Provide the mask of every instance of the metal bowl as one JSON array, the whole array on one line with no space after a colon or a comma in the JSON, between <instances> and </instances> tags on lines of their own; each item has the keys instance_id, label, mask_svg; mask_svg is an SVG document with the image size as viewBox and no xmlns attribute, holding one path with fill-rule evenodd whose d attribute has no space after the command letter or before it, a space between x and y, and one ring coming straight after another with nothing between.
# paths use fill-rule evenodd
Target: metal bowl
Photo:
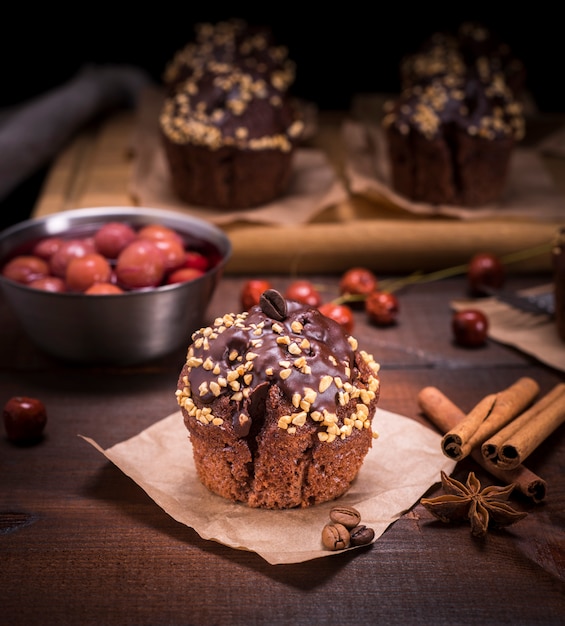
<instances>
[{"instance_id":1,"label":"metal bowl","mask_svg":"<svg viewBox=\"0 0 565 626\"><path fill-rule=\"evenodd\" d=\"M67 361L84 364L127 365L145 362L165 355L189 343L191 334L203 325L206 310L232 251L231 242L223 231L208 222L176 212L150 208L104 207L69 210L41 218L27 220L0 232L0 266L8 259L29 249L34 242L44 237L58 235L88 236L103 224L110 221L124 221L136 228L156 222L174 229L188 241L198 241L219 253L219 262L201 277L192 281L115 295L87 295L79 293L56 293L30 288L0 275L0 284L8 304L19 320L24 330L38 347L53 356Z\"/></svg>"}]
</instances>

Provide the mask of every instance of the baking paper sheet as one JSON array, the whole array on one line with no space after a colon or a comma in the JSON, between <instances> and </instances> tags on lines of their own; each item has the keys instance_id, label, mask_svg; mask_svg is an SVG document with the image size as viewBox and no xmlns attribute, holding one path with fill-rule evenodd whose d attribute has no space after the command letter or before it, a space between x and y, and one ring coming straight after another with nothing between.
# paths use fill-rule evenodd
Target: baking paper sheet
<instances>
[{"instance_id":1,"label":"baking paper sheet","mask_svg":"<svg viewBox=\"0 0 565 626\"><path fill-rule=\"evenodd\" d=\"M254 551L271 564L295 563L337 554L322 547L321 530L329 520L329 511L337 503L356 507L361 514L361 522L375 530L375 542L388 527L417 502L430 487L439 481L441 470L451 473L456 464L442 454L440 443L441 435L409 418L378 408L373 423L373 429L379 433L350 491L338 500L309 508L278 511L257 509L229 501L210 492L199 482L193 462L191 445L180 411L161 420L132 438L104 450L91 438L83 437L134 481L161 507L176 520L194 529L202 538L215 541L237 549Z\"/></svg>"}]
</instances>

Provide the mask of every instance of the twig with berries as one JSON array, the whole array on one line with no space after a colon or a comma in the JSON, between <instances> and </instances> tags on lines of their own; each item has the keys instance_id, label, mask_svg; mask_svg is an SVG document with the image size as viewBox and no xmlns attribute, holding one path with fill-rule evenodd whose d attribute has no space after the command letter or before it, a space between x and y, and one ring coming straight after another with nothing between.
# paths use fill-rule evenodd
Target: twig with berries
<instances>
[{"instance_id":1,"label":"twig with berries","mask_svg":"<svg viewBox=\"0 0 565 626\"><path fill-rule=\"evenodd\" d=\"M352 333L354 322L353 309L363 308L371 323L380 327L392 326L398 322L400 310L397 292L412 285L437 281L460 275L466 275L470 295L477 296L485 295L484 288L497 289L504 285L507 265L551 252L552 242L540 245L499 257L492 252L478 252L466 263L428 273L417 271L407 276L380 280L373 271L365 267L352 267L343 273L339 282L339 295L328 302L323 301L321 289L306 279L295 280L286 288L285 297L319 308L324 314L341 324L347 332ZM454 313L452 320L452 332L457 343L466 347L481 347L486 341L489 321L479 309L467 309ZM266 289L272 288L272 284L263 278L248 281L241 292L241 307L245 310L258 303L261 293Z\"/></svg>"}]
</instances>

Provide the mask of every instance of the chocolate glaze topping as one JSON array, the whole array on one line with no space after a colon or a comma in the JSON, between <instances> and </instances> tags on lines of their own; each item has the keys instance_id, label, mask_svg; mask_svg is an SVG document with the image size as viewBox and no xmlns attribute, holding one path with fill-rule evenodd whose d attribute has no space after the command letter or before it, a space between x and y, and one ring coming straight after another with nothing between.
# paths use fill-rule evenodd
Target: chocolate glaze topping
<instances>
[{"instance_id":1,"label":"chocolate glaze topping","mask_svg":"<svg viewBox=\"0 0 565 626\"><path fill-rule=\"evenodd\" d=\"M447 133L447 141L453 141L452 135L457 129L471 136L489 140L522 140L525 132L525 122L522 104L518 97L523 66L512 54L507 46L499 41L487 28L475 22L464 22L456 35L442 32L434 33L422 46L418 52L406 56L400 64L402 87L399 97L385 105L384 126L406 136L417 132L430 141Z\"/></svg>"},{"instance_id":2,"label":"chocolate glaze topping","mask_svg":"<svg viewBox=\"0 0 565 626\"><path fill-rule=\"evenodd\" d=\"M200 145L216 151L225 146L249 150L277 150L288 152L292 150L302 135L304 126L294 102L283 93L273 88L262 77L255 77L239 69L234 68L221 71L207 71L182 83L173 94L165 98L159 118L160 128L169 140L175 143Z\"/></svg>"},{"instance_id":3,"label":"chocolate glaze topping","mask_svg":"<svg viewBox=\"0 0 565 626\"><path fill-rule=\"evenodd\" d=\"M324 441L347 437L354 428L370 427L368 405L378 392L378 365L368 353L357 350L357 340L346 335L341 326L315 309L293 301L286 301L276 292L265 295L261 303L244 313L226 315L216 320L213 326L201 329L194 333L177 397L179 404L203 423L222 426L223 420L214 416L211 406L218 398L226 397L233 407L232 426L237 436L244 437L249 433L252 421L261 417L257 409L271 385L276 385L296 410L279 420L279 427L294 433L308 418L320 424L319 438ZM352 412L347 420L338 420L336 406L346 406L354 398ZM363 382L360 377L356 356L367 364L371 373Z\"/></svg>"},{"instance_id":4,"label":"chocolate glaze topping","mask_svg":"<svg viewBox=\"0 0 565 626\"><path fill-rule=\"evenodd\" d=\"M492 140L499 138L511 138L518 141L524 137L525 125L522 106L512 95L505 83L496 77L487 85L476 79L462 80L452 75L449 79L435 79L426 84L413 86L404 90L396 100L387 102L383 122L384 128L393 127L404 135L408 135L411 130L420 133L428 139L432 139L456 128L470 135Z\"/></svg>"}]
</instances>

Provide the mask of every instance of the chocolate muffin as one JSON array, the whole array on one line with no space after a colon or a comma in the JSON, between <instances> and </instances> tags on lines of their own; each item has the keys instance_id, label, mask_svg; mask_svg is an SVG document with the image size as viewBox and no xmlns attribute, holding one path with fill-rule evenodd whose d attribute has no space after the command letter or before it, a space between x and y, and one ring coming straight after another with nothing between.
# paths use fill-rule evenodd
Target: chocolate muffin
<instances>
[{"instance_id":1,"label":"chocolate muffin","mask_svg":"<svg viewBox=\"0 0 565 626\"><path fill-rule=\"evenodd\" d=\"M379 367L371 355L359 348L356 340L344 332L341 326L312 307L286 300L277 291L269 290L262 295L260 304L243 313L225 315L213 324L194 333L178 383L177 397L192 444L195 465L200 481L211 491L225 498L257 508L280 509L310 506L337 498L347 492L360 469L374 437L372 422L380 392Z\"/></svg>"},{"instance_id":2,"label":"chocolate muffin","mask_svg":"<svg viewBox=\"0 0 565 626\"><path fill-rule=\"evenodd\" d=\"M234 19L215 23L197 24L195 40L179 51L168 65L164 74L166 99L159 118L159 123L173 192L187 204L226 210L251 208L265 204L283 195L291 181L294 152L304 132L303 113L297 100L288 91L295 78L295 64L289 59L287 47L276 45L270 27L251 26L243 20Z\"/></svg>"},{"instance_id":3,"label":"chocolate muffin","mask_svg":"<svg viewBox=\"0 0 565 626\"><path fill-rule=\"evenodd\" d=\"M464 22L455 33L436 32L423 43L418 51L403 58L400 65L401 92L395 100L387 103L382 123L387 138L392 188L410 200L417 202L475 207L500 200L506 185L512 152L525 133L525 119L520 99L525 79L524 65L489 29L476 22Z\"/></svg>"},{"instance_id":4,"label":"chocolate muffin","mask_svg":"<svg viewBox=\"0 0 565 626\"><path fill-rule=\"evenodd\" d=\"M521 104L515 99L505 82L499 75L486 83L476 76L448 74L402 90L398 99L387 104L382 122L388 143L392 187L412 201L434 204L444 204L474 207L497 201L501 198L507 181L511 156L514 148L524 135L525 123Z\"/></svg>"},{"instance_id":5,"label":"chocolate muffin","mask_svg":"<svg viewBox=\"0 0 565 626\"><path fill-rule=\"evenodd\" d=\"M207 71L201 76L188 79L170 96L166 98L159 120L163 144L169 167L172 188L179 198L189 204L222 209L244 209L264 204L283 194L289 185L292 173L293 156L304 126L292 100L263 80L239 70L232 69L228 71Z\"/></svg>"}]
</instances>

